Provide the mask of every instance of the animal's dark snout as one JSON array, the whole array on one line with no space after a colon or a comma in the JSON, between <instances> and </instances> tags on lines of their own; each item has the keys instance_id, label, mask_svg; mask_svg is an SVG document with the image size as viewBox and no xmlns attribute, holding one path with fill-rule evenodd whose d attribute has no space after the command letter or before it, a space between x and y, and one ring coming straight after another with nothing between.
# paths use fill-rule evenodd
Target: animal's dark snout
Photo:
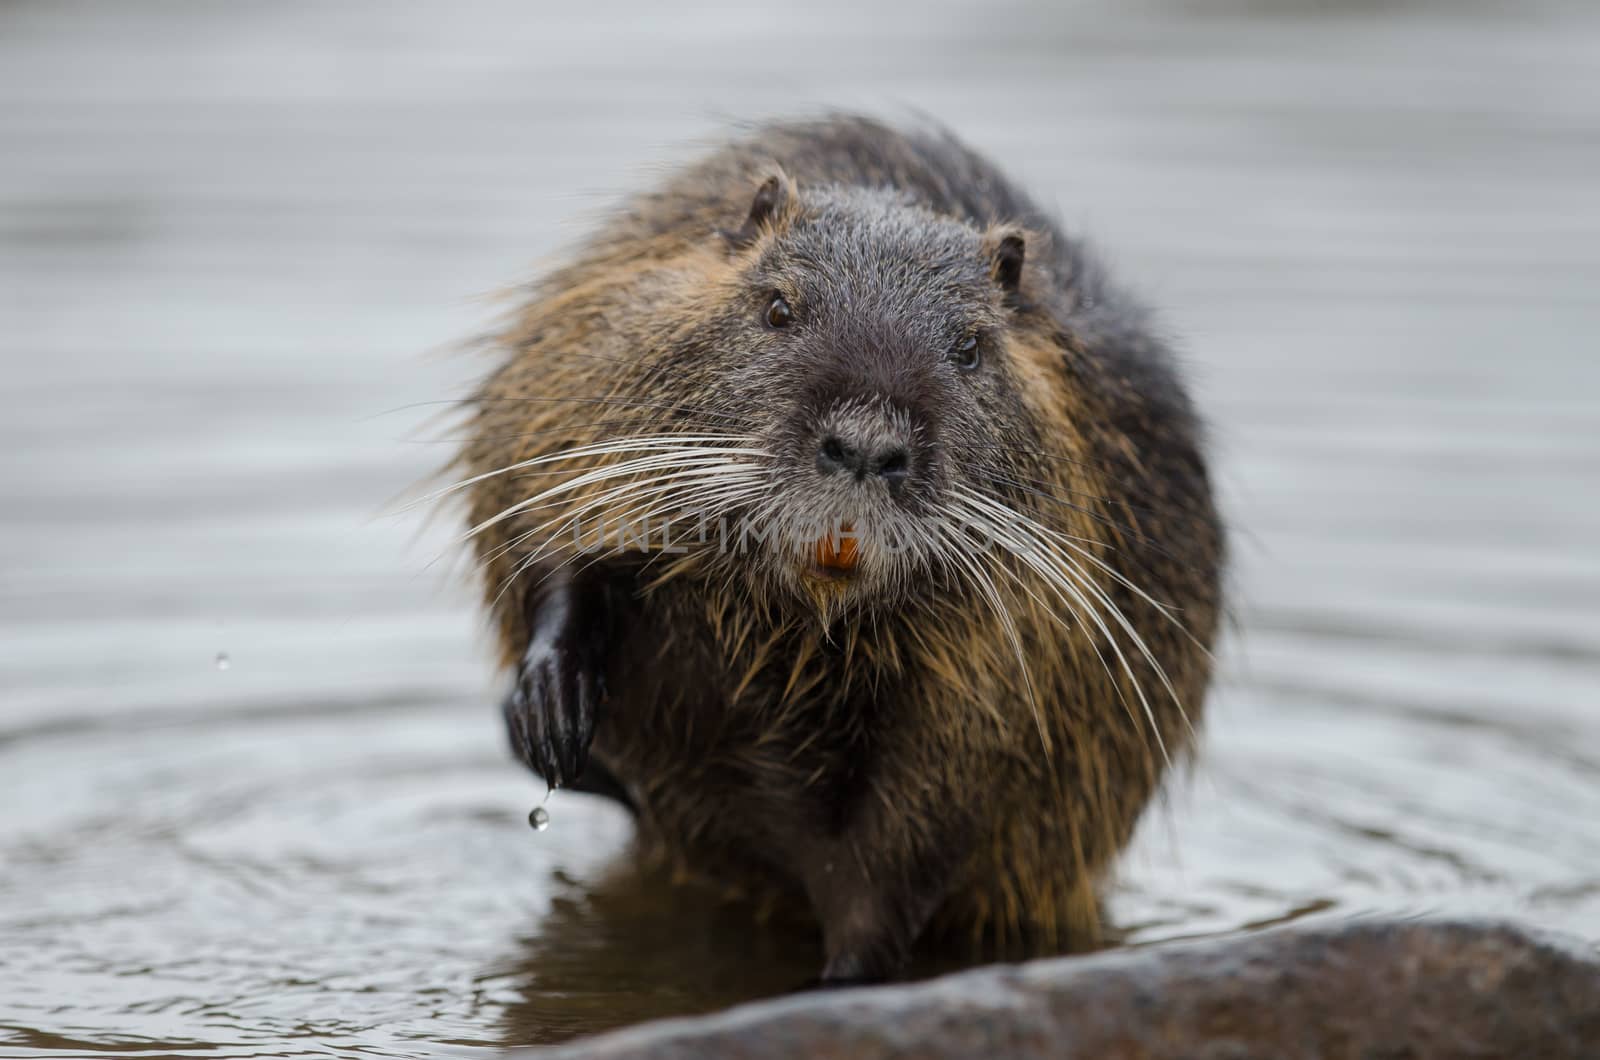
<instances>
[{"instance_id":1,"label":"animal's dark snout","mask_svg":"<svg viewBox=\"0 0 1600 1060\"><path fill-rule=\"evenodd\" d=\"M871 477L882 478L893 490L899 488L910 474L909 455L905 446L899 443L862 439L852 439L838 433L831 433L822 440L816 458L816 466L823 476L844 473L851 474L859 482Z\"/></svg>"}]
</instances>

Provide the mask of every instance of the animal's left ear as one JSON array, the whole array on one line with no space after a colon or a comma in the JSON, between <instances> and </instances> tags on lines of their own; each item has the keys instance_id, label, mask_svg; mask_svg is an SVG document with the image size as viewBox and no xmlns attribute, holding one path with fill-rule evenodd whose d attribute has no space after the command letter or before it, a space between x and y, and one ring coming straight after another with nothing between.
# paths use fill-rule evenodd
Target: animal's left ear
<instances>
[{"instance_id":1,"label":"animal's left ear","mask_svg":"<svg viewBox=\"0 0 1600 1060\"><path fill-rule=\"evenodd\" d=\"M984 251L990 262L992 278L1005 293L1008 301L1014 301L1020 289L1026 253L1027 234L1021 227L1010 224L999 224L991 227L985 234L983 242Z\"/></svg>"}]
</instances>

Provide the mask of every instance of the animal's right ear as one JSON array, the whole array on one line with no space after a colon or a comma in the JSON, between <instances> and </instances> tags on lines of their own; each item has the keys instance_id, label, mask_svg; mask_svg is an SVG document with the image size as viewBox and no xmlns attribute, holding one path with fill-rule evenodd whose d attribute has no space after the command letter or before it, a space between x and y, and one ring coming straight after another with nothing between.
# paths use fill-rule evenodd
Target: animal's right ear
<instances>
[{"instance_id":1,"label":"animal's right ear","mask_svg":"<svg viewBox=\"0 0 1600 1060\"><path fill-rule=\"evenodd\" d=\"M739 250L749 246L765 231L777 231L789 222L797 208L797 190L793 181L780 169L775 169L756 189L744 222L738 229L720 229L720 234L731 249Z\"/></svg>"}]
</instances>

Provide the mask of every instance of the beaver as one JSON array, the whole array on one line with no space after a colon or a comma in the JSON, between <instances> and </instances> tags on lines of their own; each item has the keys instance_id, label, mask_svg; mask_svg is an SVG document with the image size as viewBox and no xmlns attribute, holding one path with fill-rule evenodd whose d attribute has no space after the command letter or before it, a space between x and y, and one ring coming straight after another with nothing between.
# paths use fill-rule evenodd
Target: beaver
<instances>
[{"instance_id":1,"label":"beaver","mask_svg":"<svg viewBox=\"0 0 1600 1060\"><path fill-rule=\"evenodd\" d=\"M1037 954L1093 942L1103 929L1098 889L1164 774L1191 749L1211 668L1225 541L1209 483L1200 423L1166 345L1140 306L1108 281L1093 257L992 164L940 127L896 128L867 117L840 114L751 126L622 207L540 282L495 341L501 361L467 403L468 430L457 463L488 608L510 679L503 712L514 752L552 787L608 793L633 809L643 841L698 872L782 894L811 913L822 934L825 984L896 976L920 938L971 938L976 945Z\"/></svg>"}]
</instances>

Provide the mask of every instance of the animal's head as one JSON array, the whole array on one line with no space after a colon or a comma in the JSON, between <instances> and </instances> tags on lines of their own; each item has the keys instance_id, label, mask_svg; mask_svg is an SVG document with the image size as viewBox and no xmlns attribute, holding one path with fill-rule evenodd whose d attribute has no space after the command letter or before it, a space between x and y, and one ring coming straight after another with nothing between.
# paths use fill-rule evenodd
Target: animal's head
<instances>
[{"instance_id":1,"label":"animal's head","mask_svg":"<svg viewBox=\"0 0 1600 1060\"><path fill-rule=\"evenodd\" d=\"M1028 343L1022 318L1030 284L1029 233L1009 223L983 229L934 213L895 192L825 186L800 188L780 171L759 183L730 226L713 236L721 262L710 290L699 296L674 358L689 361L701 386L692 401L713 417L702 424L707 430L741 429L761 456L740 457L742 488L728 489L716 546L737 576L762 580L818 605L825 620L847 609L889 606L948 577L962 578L974 523L997 518L982 500L1029 489L1019 475L1041 448L1039 336Z\"/></svg>"}]
</instances>

